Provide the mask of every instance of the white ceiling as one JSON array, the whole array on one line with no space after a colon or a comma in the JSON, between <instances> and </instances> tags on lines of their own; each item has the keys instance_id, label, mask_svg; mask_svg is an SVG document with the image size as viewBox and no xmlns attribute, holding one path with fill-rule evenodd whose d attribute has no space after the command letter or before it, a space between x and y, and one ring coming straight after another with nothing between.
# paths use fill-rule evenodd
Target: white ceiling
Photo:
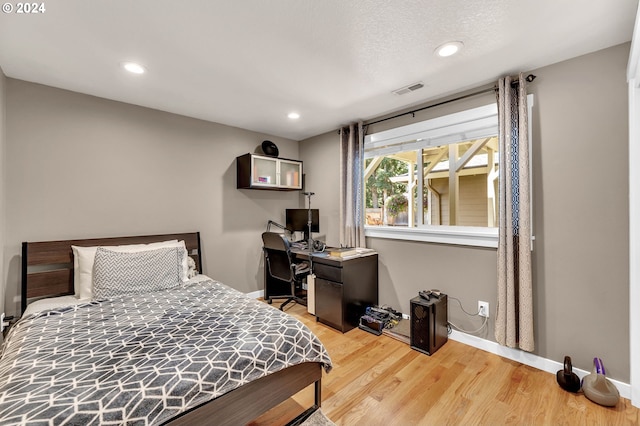
<instances>
[{"instance_id":1,"label":"white ceiling","mask_svg":"<svg viewBox=\"0 0 640 426\"><path fill-rule=\"evenodd\" d=\"M353 120L367 119L494 81L503 75L534 69L631 40L638 0L367 0L63 0L45 2L44 14L0 13L0 64L6 76L298 140L330 131ZM462 41L465 47L461 53L451 58L438 58L432 53L439 44L454 40ZM137 61L149 69L141 76L126 74L118 65L123 61ZM401 97L390 92L420 80L426 84L424 88ZM302 117L295 122L286 117L289 112L298 111Z\"/></svg>"}]
</instances>

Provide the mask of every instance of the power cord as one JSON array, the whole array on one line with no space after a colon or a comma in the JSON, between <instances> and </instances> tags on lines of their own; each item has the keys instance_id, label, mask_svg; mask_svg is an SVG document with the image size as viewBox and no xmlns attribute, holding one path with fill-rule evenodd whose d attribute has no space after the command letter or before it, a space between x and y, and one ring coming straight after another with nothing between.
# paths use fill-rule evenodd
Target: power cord
<instances>
[{"instance_id":1,"label":"power cord","mask_svg":"<svg viewBox=\"0 0 640 426\"><path fill-rule=\"evenodd\" d=\"M461 328L457 326L450 321L448 323L449 325L458 330L469 334L474 334L479 332L486 326L488 319L487 317L484 317L484 320L481 326L477 329L472 331L468 331Z\"/></svg>"},{"instance_id":2,"label":"power cord","mask_svg":"<svg viewBox=\"0 0 640 426\"><path fill-rule=\"evenodd\" d=\"M474 314L467 312L464 308L460 300L457 298L450 296L447 297L456 301L457 301L460 306L460 307L464 313L470 316L477 316L479 315L481 311L479 310Z\"/></svg>"},{"instance_id":3,"label":"power cord","mask_svg":"<svg viewBox=\"0 0 640 426\"><path fill-rule=\"evenodd\" d=\"M451 334L452 330L452 327L460 331L470 334L474 334L479 332L486 327L488 321L488 317L484 317L483 323L478 329L471 331L466 330L456 325L450 321L448 321L448 334ZM481 311L479 310L475 313L470 313L465 310L460 300L457 298L450 296L447 298L457 301L462 311L469 316L478 316Z\"/></svg>"}]
</instances>

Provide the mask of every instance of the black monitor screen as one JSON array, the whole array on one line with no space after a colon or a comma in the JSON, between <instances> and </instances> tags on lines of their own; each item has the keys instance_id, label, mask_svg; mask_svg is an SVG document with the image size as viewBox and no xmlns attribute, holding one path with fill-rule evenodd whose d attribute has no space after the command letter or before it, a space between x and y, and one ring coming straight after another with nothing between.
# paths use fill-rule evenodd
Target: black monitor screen
<instances>
[{"instance_id":1,"label":"black monitor screen","mask_svg":"<svg viewBox=\"0 0 640 426\"><path fill-rule=\"evenodd\" d=\"M291 231L308 233L308 209L286 209L286 228ZM311 228L311 232L319 232L319 209L311 209L312 223Z\"/></svg>"}]
</instances>

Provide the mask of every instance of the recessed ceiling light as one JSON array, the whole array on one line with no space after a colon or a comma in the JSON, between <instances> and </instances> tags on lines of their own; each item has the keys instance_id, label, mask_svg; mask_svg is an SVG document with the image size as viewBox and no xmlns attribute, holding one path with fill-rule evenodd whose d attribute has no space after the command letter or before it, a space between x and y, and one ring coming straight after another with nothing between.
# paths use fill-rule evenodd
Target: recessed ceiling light
<instances>
[{"instance_id":1,"label":"recessed ceiling light","mask_svg":"<svg viewBox=\"0 0 640 426\"><path fill-rule=\"evenodd\" d=\"M298 119L300 118L300 114L296 112L292 112L288 114L288 118L291 119Z\"/></svg>"},{"instance_id":2,"label":"recessed ceiling light","mask_svg":"<svg viewBox=\"0 0 640 426\"><path fill-rule=\"evenodd\" d=\"M461 50L464 46L463 42L457 41L448 42L443 44L437 48L436 48L435 52L438 56L442 57L446 57L451 56L455 54Z\"/></svg>"},{"instance_id":3,"label":"recessed ceiling light","mask_svg":"<svg viewBox=\"0 0 640 426\"><path fill-rule=\"evenodd\" d=\"M146 72L146 68L141 65L133 62L124 62L121 64L124 69L132 73L137 74L142 74Z\"/></svg>"}]
</instances>

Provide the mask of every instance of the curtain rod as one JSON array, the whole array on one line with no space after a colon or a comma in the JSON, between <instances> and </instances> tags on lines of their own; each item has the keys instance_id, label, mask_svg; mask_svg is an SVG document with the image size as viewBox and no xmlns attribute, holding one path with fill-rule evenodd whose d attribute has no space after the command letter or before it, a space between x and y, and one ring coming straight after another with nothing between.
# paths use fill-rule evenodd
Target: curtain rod
<instances>
[{"instance_id":1,"label":"curtain rod","mask_svg":"<svg viewBox=\"0 0 640 426\"><path fill-rule=\"evenodd\" d=\"M374 124L401 117L407 115L413 115L417 112L454 102L476 96L493 91L497 91L497 86L493 86L493 87L471 93L447 100L423 107L410 111L402 113L389 117L362 124L365 126L368 126ZM537 76L530 74L524 79L528 82L532 82ZM517 87L519 84L518 80L511 82L511 87Z\"/></svg>"}]
</instances>

